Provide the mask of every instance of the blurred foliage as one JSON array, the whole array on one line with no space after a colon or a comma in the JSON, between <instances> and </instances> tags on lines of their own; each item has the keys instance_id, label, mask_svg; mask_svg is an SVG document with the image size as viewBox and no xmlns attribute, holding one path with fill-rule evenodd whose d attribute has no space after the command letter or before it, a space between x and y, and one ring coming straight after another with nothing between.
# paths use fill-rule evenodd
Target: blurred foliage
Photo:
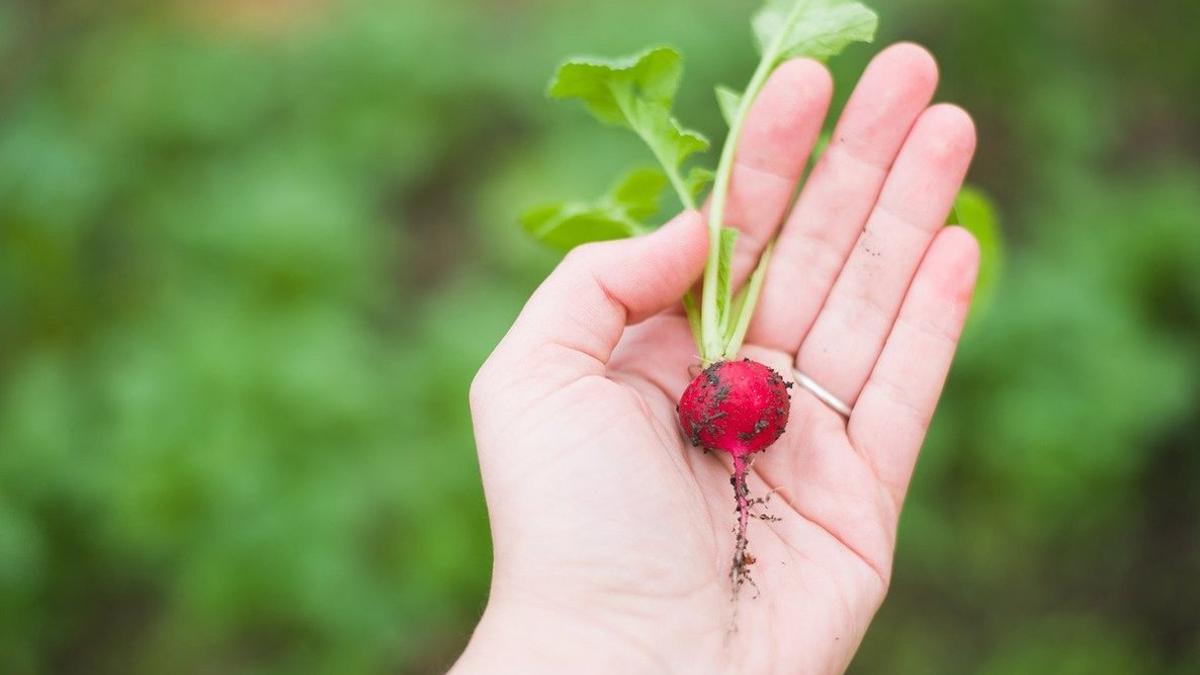
<instances>
[{"instance_id":1,"label":"blurred foliage","mask_svg":"<svg viewBox=\"0 0 1200 675\"><path fill-rule=\"evenodd\" d=\"M656 2L225 0L206 2L11 0L0 5L0 673L360 673L437 671L464 643L485 596L491 556L464 395L468 379L556 256L527 241L514 219L522 206L561 194L587 198L641 152L635 141L543 102L542 87L557 60L569 52L623 53L667 39L690 58L678 105L703 132L721 137L711 85L743 82L755 58L745 22L753 4L713 0ZM974 316L904 515L894 587L854 666L854 673L1192 673L1200 669L1200 347L1200 131L1200 47L1196 3L1059 0L902 0L880 5L882 38L922 40L941 57L942 95L975 113L982 137L972 180L997 198L1009 251L988 312ZM833 63L841 101L874 48L856 47Z\"/></svg>"}]
</instances>

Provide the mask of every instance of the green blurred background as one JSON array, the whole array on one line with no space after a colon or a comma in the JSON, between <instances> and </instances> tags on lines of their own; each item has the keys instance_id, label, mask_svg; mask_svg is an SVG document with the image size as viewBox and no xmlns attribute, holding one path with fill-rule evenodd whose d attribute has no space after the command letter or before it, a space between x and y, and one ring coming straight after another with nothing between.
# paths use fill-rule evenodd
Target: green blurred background
<instances>
[{"instance_id":1,"label":"green blurred background","mask_svg":"<svg viewBox=\"0 0 1200 675\"><path fill-rule=\"evenodd\" d=\"M491 554L464 393L470 377L556 256L525 239L514 219L523 207L549 197L595 195L630 161L648 159L631 134L599 128L574 106L544 102L541 90L555 63L568 52L624 53L659 40L677 44L689 58L679 116L718 139L723 132L710 86L745 82L753 65L748 1L646 0L157 1L5 0L0 5L0 673L417 673L444 670L464 644L486 594ZM880 3L881 41L921 40L940 57L941 97L973 111L981 136L971 180L994 196L1001 213L1008 257L988 308L974 316L905 511L893 589L851 671L857 673L1200 673L1200 344L1200 4L1111 0L900 0ZM833 63L841 102L877 45L855 47Z\"/></svg>"}]
</instances>

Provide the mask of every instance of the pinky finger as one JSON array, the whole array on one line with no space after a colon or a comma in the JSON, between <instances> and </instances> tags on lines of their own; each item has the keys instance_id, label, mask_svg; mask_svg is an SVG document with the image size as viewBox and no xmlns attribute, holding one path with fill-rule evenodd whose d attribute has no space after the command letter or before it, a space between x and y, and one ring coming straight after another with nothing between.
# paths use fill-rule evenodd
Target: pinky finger
<instances>
[{"instance_id":1,"label":"pinky finger","mask_svg":"<svg viewBox=\"0 0 1200 675\"><path fill-rule=\"evenodd\" d=\"M979 263L978 245L971 234L959 227L946 227L937 237L924 258L908 292L881 354L855 406L847 428L853 444L874 466L880 480L899 504L903 500L915 463L944 384L970 304Z\"/></svg>"}]
</instances>

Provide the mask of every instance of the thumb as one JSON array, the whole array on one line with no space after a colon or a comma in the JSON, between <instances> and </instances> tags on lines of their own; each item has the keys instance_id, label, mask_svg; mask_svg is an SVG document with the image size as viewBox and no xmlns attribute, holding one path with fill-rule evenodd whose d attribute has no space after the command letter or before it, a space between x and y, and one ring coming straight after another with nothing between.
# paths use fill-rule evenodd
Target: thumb
<instances>
[{"instance_id":1,"label":"thumb","mask_svg":"<svg viewBox=\"0 0 1200 675\"><path fill-rule=\"evenodd\" d=\"M551 358L556 376L567 382L585 375L604 373L606 363L626 327L660 312L679 302L703 270L707 254L707 230L700 212L685 211L653 233L630 239L585 244L572 250L535 292L490 360Z\"/></svg>"}]
</instances>

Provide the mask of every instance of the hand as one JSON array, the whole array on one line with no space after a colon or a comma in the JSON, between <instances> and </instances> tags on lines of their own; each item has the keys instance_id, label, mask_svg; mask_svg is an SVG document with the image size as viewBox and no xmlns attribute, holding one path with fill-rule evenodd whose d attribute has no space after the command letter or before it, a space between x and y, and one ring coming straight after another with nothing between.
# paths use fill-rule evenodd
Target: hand
<instances>
[{"instance_id":1,"label":"hand","mask_svg":"<svg viewBox=\"0 0 1200 675\"><path fill-rule=\"evenodd\" d=\"M745 279L765 244L778 232L778 243L744 353L791 378L794 366L854 408L848 421L800 387L794 388L789 429L777 443L755 457L751 495L773 497L764 508L779 521L753 521L749 534L756 590L746 586L738 599L735 633L729 572L733 549L734 503L728 456L689 447L678 428L674 406L697 364L696 350L678 300L700 275L708 248L702 215L686 212L655 233L637 239L587 245L572 251L537 291L472 384L471 401L496 554L489 606L456 671L531 673L827 673L844 671L888 588L900 506L951 361L973 289L979 251L971 235L958 227L942 227L974 151L974 126L961 108L929 104L937 79L934 61L921 47L900 43L882 52L863 74L823 154L790 212L784 216L826 113L832 89L829 73L816 61L796 60L779 67L755 104L741 138L725 221L742 231L734 277Z\"/></svg>"}]
</instances>

